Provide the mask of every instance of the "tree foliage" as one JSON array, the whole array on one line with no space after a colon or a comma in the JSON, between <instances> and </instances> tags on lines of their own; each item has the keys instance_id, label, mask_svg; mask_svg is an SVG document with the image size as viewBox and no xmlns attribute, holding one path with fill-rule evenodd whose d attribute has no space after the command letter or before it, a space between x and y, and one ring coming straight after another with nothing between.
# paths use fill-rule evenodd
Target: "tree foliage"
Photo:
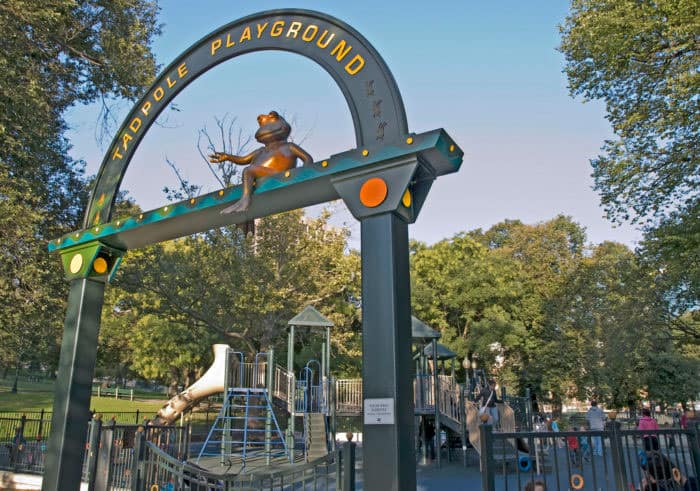
<instances>
[{"instance_id":1,"label":"tree foliage","mask_svg":"<svg viewBox=\"0 0 700 491\"><path fill-rule=\"evenodd\" d=\"M700 91L700 6L696 0L664 0L654 1L620 0L573 0L570 14L561 29L563 35L561 50L566 58L566 69L572 94L581 95L588 99L601 99L606 103L607 116L618 139L605 142L602 155L592 161L597 189L610 216L619 219L661 217L674 210L686 211L698 201L700 186L700 121L697 95Z\"/></svg>"},{"instance_id":2,"label":"tree foliage","mask_svg":"<svg viewBox=\"0 0 700 491\"><path fill-rule=\"evenodd\" d=\"M584 399L593 395L615 408L637 403L645 394L661 402L683 402L695 388L686 380L697 376L698 355L684 326L697 327L697 322L689 313L680 320L673 314L666 284L649 265L624 245L614 243L586 246L585 231L569 217L560 216L546 222L530 225L514 220L502 222L485 231L478 230L460 234L431 246L412 244L412 292L414 314L442 332L442 341L461 357L474 361L494 375L514 393L528 386L543 399L558 405L568 398ZM688 391L679 389L673 397L665 386L687 385ZM656 376L663 360L669 360L668 369Z\"/></svg>"},{"instance_id":3,"label":"tree foliage","mask_svg":"<svg viewBox=\"0 0 700 491\"><path fill-rule=\"evenodd\" d=\"M56 355L55 345L62 329L66 288L59 261L47 254L46 245L49 240L77 227L87 196L82 163L73 161L68 154L70 147L64 135L66 124L63 118L64 111L72 105L117 97L135 98L154 77L156 66L149 44L159 31L156 21L157 8L154 2L147 0L101 0L77 2L73 0L49 0L42 2L7 0L0 2L0 201L2 207L0 253L4 267L0 268L0 303L3 307L1 328L5 336L24 328L47 345L37 344L36 352L46 353L48 362ZM0 343L0 359L15 358L17 351L15 345Z\"/></svg>"},{"instance_id":4,"label":"tree foliage","mask_svg":"<svg viewBox=\"0 0 700 491\"><path fill-rule=\"evenodd\" d=\"M334 365L357 371L359 308L351 301L359 297L359 257L355 252L346 253L347 230L330 227L326 213L317 218L304 217L302 210L260 219L257 224L255 236L247 236L235 228L224 228L130 252L123 262L115 284L118 289L103 317L103 322L111 327L105 338L119 333L128 339L125 354L134 370L143 377L183 381L196 362L207 359L212 342L224 342L249 355L275 346L282 360L286 349L286 323L307 304L312 304L336 324L333 333ZM145 315L149 318L147 335L174 348L154 358L150 346L139 332ZM315 347L315 358L319 358L321 337L309 332L299 332L296 349L301 350L305 345ZM196 357L173 356L176 350L192 352ZM106 347L115 342L104 339Z\"/></svg>"}]
</instances>

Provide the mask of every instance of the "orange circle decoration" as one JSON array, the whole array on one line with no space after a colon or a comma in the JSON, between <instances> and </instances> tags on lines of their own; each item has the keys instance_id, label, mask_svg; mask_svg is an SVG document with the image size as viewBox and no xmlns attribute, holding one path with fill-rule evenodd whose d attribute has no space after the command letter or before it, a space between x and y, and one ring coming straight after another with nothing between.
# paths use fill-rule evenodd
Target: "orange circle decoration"
<instances>
[{"instance_id":1,"label":"orange circle decoration","mask_svg":"<svg viewBox=\"0 0 700 491\"><path fill-rule=\"evenodd\" d=\"M570 484L573 489L578 490L582 489L585 483L583 476L579 474L572 474L570 480Z\"/></svg>"},{"instance_id":2,"label":"orange circle decoration","mask_svg":"<svg viewBox=\"0 0 700 491\"><path fill-rule=\"evenodd\" d=\"M102 257L98 257L94 260L93 265L93 270L99 274L104 274L107 270L107 261Z\"/></svg>"},{"instance_id":3,"label":"orange circle decoration","mask_svg":"<svg viewBox=\"0 0 700 491\"><path fill-rule=\"evenodd\" d=\"M408 190L407 188L402 197L402 203L406 208L410 208L412 202L412 198L409 188Z\"/></svg>"},{"instance_id":4,"label":"orange circle decoration","mask_svg":"<svg viewBox=\"0 0 700 491\"><path fill-rule=\"evenodd\" d=\"M359 195L361 203L368 208L378 207L386 198L388 190L386 182L383 179L376 177L369 179L362 184Z\"/></svg>"},{"instance_id":5,"label":"orange circle decoration","mask_svg":"<svg viewBox=\"0 0 700 491\"><path fill-rule=\"evenodd\" d=\"M672 476L675 481L679 483L681 483L682 477L680 470L676 467L675 466L672 470Z\"/></svg>"}]
</instances>

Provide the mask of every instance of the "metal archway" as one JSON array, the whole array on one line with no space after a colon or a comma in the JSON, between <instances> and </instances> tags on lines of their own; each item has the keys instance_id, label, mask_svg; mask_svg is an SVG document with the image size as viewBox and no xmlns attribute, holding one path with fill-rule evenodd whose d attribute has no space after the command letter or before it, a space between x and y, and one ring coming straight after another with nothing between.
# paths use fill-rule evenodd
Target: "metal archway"
<instances>
[{"instance_id":1,"label":"metal archway","mask_svg":"<svg viewBox=\"0 0 700 491\"><path fill-rule=\"evenodd\" d=\"M49 242L49 250L60 253L70 290L60 358L43 490L75 490L79 486L104 289L126 251L153 243L334 199L341 198L361 224L363 322L363 360L365 485L369 489L415 490L413 409L408 238L408 224L415 221L434 179L460 169L463 152L442 128L417 135L408 132L403 104L393 77L375 49L356 31L339 20L318 12L290 9L258 13L223 26L196 43L168 66L127 116L104 159L85 215L84 228ZM263 50L279 50L297 53L315 61L331 75L343 92L354 122L357 147L315 163L261 179L256 185L256 197L247 213L223 215L219 211L242 196L240 187L224 189L134 216L112 220L113 201L135 149L159 113L190 81L215 66L238 55ZM363 199L370 187L372 200Z\"/></svg>"},{"instance_id":2,"label":"metal archway","mask_svg":"<svg viewBox=\"0 0 700 491\"><path fill-rule=\"evenodd\" d=\"M89 227L109 221L113 200L135 150L150 126L178 93L199 76L221 63L245 54L265 50L276 50L292 52L309 58L325 69L333 78L345 96L354 124L357 146L369 145L379 139L384 142L397 142L408 132L404 107L396 82L382 58L362 35L342 21L318 12L295 9L285 9L257 13L227 24L209 34L194 44L167 67L140 100L134 105L111 144L98 173L95 187L85 216L84 227Z\"/></svg>"}]
</instances>

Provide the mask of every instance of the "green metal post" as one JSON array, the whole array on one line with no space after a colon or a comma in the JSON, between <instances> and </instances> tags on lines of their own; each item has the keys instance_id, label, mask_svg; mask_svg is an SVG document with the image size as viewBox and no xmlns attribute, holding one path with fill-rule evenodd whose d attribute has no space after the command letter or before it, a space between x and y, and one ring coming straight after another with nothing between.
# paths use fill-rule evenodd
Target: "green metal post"
<instances>
[{"instance_id":1,"label":"green metal post","mask_svg":"<svg viewBox=\"0 0 700 491\"><path fill-rule=\"evenodd\" d=\"M89 406L96 355L101 312L105 286L104 282L83 278L71 280L63 339L61 348L52 417L52 423L42 487L42 491L71 491L80 489L83 456L88 422L90 418Z\"/></svg>"},{"instance_id":2,"label":"green metal post","mask_svg":"<svg viewBox=\"0 0 700 491\"><path fill-rule=\"evenodd\" d=\"M231 416L231 410L229 405L225 416L221 439L221 444L220 465L225 466L228 459L227 456L231 455L232 451L231 420L228 416ZM231 356L232 350L227 348L225 355L224 380L224 404L226 404L229 394L229 389L232 385L234 375L231 369L231 364L232 358ZM238 382L242 384L242 380Z\"/></svg>"},{"instance_id":3,"label":"green metal post","mask_svg":"<svg viewBox=\"0 0 700 491\"><path fill-rule=\"evenodd\" d=\"M131 473L131 489L133 490L144 489L144 481L143 483L144 473L145 445L146 441L143 427L139 427L135 433L134 450Z\"/></svg>"},{"instance_id":4,"label":"green metal post","mask_svg":"<svg viewBox=\"0 0 700 491\"><path fill-rule=\"evenodd\" d=\"M342 444L342 451L343 455L342 460L342 491L355 491L355 456L356 444L352 441L348 441Z\"/></svg>"},{"instance_id":5,"label":"green metal post","mask_svg":"<svg viewBox=\"0 0 700 491\"><path fill-rule=\"evenodd\" d=\"M296 388L296 380L294 376L294 325L290 325L289 331L288 342L287 371L292 377L292 381L289 395L287 396L291 399L290 413L287 430L287 444L290 456L290 462L294 463L294 443L295 421Z\"/></svg>"},{"instance_id":6,"label":"green metal post","mask_svg":"<svg viewBox=\"0 0 700 491\"><path fill-rule=\"evenodd\" d=\"M460 426L460 433L462 446L463 456L463 464L466 468L467 464L467 448L468 435L466 423L466 410L464 392L464 386L459 385L459 404Z\"/></svg>"},{"instance_id":7,"label":"green metal post","mask_svg":"<svg viewBox=\"0 0 700 491\"><path fill-rule=\"evenodd\" d=\"M436 339L432 339L433 359L433 373L434 385L433 383L434 396L433 403L434 401L435 427L435 446L437 467L441 468L441 439L440 416L439 400L440 396L440 389L438 371L438 360L437 343Z\"/></svg>"},{"instance_id":8,"label":"green metal post","mask_svg":"<svg viewBox=\"0 0 700 491\"><path fill-rule=\"evenodd\" d=\"M97 466L97 461L98 457L102 423L100 418L98 417L91 420L89 426L88 460L87 477L88 475L88 491L94 491L95 487L95 481Z\"/></svg>"},{"instance_id":9,"label":"green metal post","mask_svg":"<svg viewBox=\"0 0 700 491\"><path fill-rule=\"evenodd\" d=\"M696 477L700 475L700 425L696 424L692 424L691 427L686 430L686 434L688 439L688 444L692 458L694 468Z\"/></svg>"},{"instance_id":10,"label":"green metal post","mask_svg":"<svg viewBox=\"0 0 700 491\"><path fill-rule=\"evenodd\" d=\"M620 432L620 422L613 420L609 426L610 430L610 434L611 456L612 466L615 477L616 486L618 490L623 490L627 489L627 483L626 470L622 438Z\"/></svg>"},{"instance_id":11,"label":"green metal post","mask_svg":"<svg viewBox=\"0 0 700 491\"><path fill-rule=\"evenodd\" d=\"M271 441L272 408L269 404L266 411L265 434L266 465L270 465ZM271 346L268 350L267 365L267 387L268 397L271 403L273 396L273 380L274 372L273 368L274 364L274 350Z\"/></svg>"},{"instance_id":12,"label":"green metal post","mask_svg":"<svg viewBox=\"0 0 700 491\"><path fill-rule=\"evenodd\" d=\"M495 491L495 475L494 477L495 468L493 458L493 428L491 424L482 423L479 428L480 434L480 440L481 450L480 459L481 471L482 491Z\"/></svg>"},{"instance_id":13,"label":"green metal post","mask_svg":"<svg viewBox=\"0 0 700 491\"><path fill-rule=\"evenodd\" d=\"M414 409L412 385L413 373L411 346L410 289L408 242L408 224L392 212L361 218L363 327L363 394L365 405L365 416L363 428L364 487L369 490L412 491L416 489L416 467L414 441ZM383 421L379 424L367 417L368 400L389 400L394 420Z\"/></svg>"},{"instance_id":14,"label":"green metal post","mask_svg":"<svg viewBox=\"0 0 700 491\"><path fill-rule=\"evenodd\" d=\"M328 379L330 376L330 363L331 351L331 347L330 328L326 326L326 334L325 338L326 346L326 371L325 375Z\"/></svg>"},{"instance_id":15,"label":"green metal post","mask_svg":"<svg viewBox=\"0 0 700 491\"><path fill-rule=\"evenodd\" d=\"M329 402L331 414L331 450L335 452L336 446L336 438L337 422L336 418L337 404L337 396L335 379L330 377L329 382Z\"/></svg>"}]
</instances>

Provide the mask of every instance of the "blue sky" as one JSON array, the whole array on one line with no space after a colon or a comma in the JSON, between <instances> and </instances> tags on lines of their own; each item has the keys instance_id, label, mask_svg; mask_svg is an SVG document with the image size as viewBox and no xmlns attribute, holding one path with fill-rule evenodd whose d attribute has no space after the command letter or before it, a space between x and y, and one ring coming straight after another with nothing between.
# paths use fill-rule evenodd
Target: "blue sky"
<instances>
[{"instance_id":1,"label":"blue sky","mask_svg":"<svg viewBox=\"0 0 700 491\"><path fill-rule=\"evenodd\" d=\"M555 50L559 42L558 26L568 13L568 2L562 0L481 2L471 1L305 1L293 3L276 1L169 1L161 1L163 32L153 45L159 63L165 66L201 37L232 20L261 10L295 7L321 11L343 20L364 35L383 57L396 79L406 107L410 132L420 132L444 127L466 153L461 172L437 179L417 223L410 227L411 237L430 243L479 226L484 229L507 218L532 223L547 220L563 212L586 227L590 243L614 240L633 246L642 234L630 226L613 227L605 218L594 190L589 159L595 157L604 139L612 137L601 103L576 101L567 94L562 55ZM152 209L166 202L161 188L177 184L164 159L168 156L191 182L203 184L207 192L218 188L196 150L197 131L204 126L214 128L214 116L234 115L247 135L255 132L257 114L274 109L297 122L292 136L317 160L354 147L353 125L343 97L328 74L307 59L289 53L265 52L238 57L204 74L175 99L179 112L169 112L165 124L151 128L133 159L122 184L144 209ZM86 160L89 174L96 174L111 136L100 146L95 139L97 107L75 107L67 114L74 157ZM335 221L351 226L354 246L359 244L359 226L339 202ZM130 108L130 103L116 105L117 126Z\"/></svg>"}]
</instances>

